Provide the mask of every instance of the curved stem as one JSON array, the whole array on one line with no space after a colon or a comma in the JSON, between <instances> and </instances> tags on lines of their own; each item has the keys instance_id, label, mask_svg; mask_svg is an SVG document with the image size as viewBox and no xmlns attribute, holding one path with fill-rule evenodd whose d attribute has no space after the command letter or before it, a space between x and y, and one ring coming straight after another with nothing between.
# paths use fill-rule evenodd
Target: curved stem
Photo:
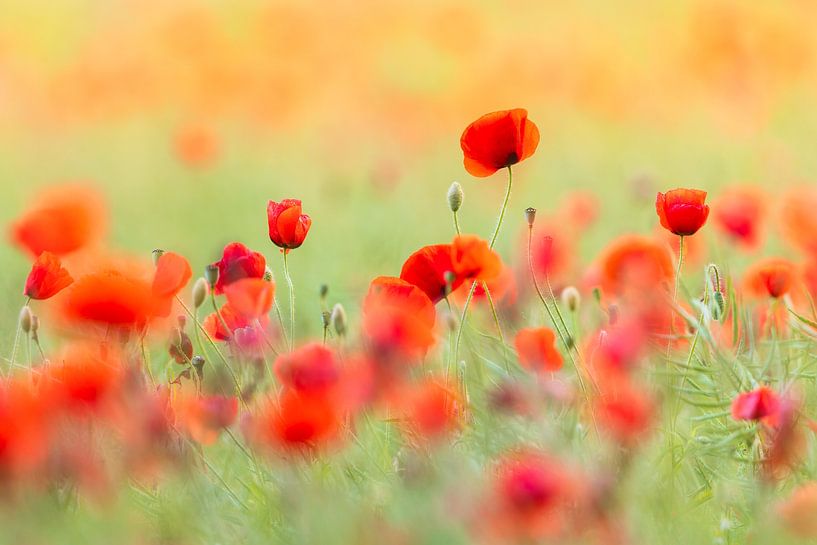
<instances>
[{"instance_id":1,"label":"curved stem","mask_svg":"<svg viewBox=\"0 0 817 545\"><path fill-rule=\"evenodd\" d=\"M493 249L502 225L511 194L513 177L511 167L508 165L508 182L506 191L494 231L489 243L489 248ZM462 310L461 317L456 338L454 350L454 363L457 363L462 334L465 326L467 314L477 283L475 280L472 284Z\"/></svg>"},{"instance_id":2,"label":"curved stem","mask_svg":"<svg viewBox=\"0 0 817 545\"><path fill-rule=\"evenodd\" d=\"M461 230L459 225L458 214L456 211L453 211L453 220L456 234L459 235L461 234Z\"/></svg>"},{"instance_id":3,"label":"curved stem","mask_svg":"<svg viewBox=\"0 0 817 545\"><path fill-rule=\"evenodd\" d=\"M292 351L294 344L295 310L295 301L294 286L289 272L287 256L289 251L285 250L283 252L283 262L285 278L287 282L289 290L290 306L290 325L289 346L289 350Z\"/></svg>"}]
</instances>

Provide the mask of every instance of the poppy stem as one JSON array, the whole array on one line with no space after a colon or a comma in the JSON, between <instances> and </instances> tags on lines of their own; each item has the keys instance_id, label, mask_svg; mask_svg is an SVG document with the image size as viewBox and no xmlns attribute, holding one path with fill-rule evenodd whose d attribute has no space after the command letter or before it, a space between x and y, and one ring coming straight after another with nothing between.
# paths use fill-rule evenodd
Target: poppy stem
<instances>
[{"instance_id":1,"label":"poppy stem","mask_svg":"<svg viewBox=\"0 0 817 545\"><path fill-rule=\"evenodd\" d=\"M283 260L284 274L289 288L290 318L289 350L293 351L295 332L294 334L295 322L295 297L294 286L290 274L288 266L288 252L285 248L283 252Z\"/></svg>"},{"instance_id":2,"label":"poppy stem","mask_svg":"<svg viewBox=\"0 0 817 545\"><path fill-rule=\"evenodd\" d=\"M502 347L503 359L506 371L510 374L511 370L510 367L510 363L508 358L507 347L505 339L498 315L494 302L488 287L487 282L483 282L483 289L487 298L497 330L500 341Z\"/></svg>"},{"instance_id":3,"label":"poppy stem","mask_svg":"<svg viewBox=\"0 0 817 545\"><path fill-rule=\"evenodd\" d=\"M452 213L453 215L453 219L456 235L460 235L461 234L461 230L459 224L458 215L457 211L453 211Z\"/></svg>"},{"instance_id":4,"label":"poppy stem","mask_svg":"<svg viewBox=\"0 0 817 545\"><path fill-rule=\"evenodd\" d=\"M504 199L502 204L494 231L489 244L489 248L493 249L499 234L508 205L511 193L513 178L511 166L508 166L508 183ZM454 364L457 364L462 335L464 329L467 316L467 312L474 294L477 284L476 280L472 284L462 310L460 322L456 338L454 350Z\"/></svg>"},{"instance_id":5,"label":"poppy stem","mask_svg":"<svg viewBox=\"0 0 817 545\"><path fill-rule=\"evenodd\" d=\"M10 358L10 363L8 371L7 376L10 375L12 370L15 365L15 361L17 352L19 346L20 338L22 331L22 325L18 319L18 321L14 341ZM27 297L24 304L24 308L29 306L31 299L30 297Z\"/></svg>"}]
</instances>

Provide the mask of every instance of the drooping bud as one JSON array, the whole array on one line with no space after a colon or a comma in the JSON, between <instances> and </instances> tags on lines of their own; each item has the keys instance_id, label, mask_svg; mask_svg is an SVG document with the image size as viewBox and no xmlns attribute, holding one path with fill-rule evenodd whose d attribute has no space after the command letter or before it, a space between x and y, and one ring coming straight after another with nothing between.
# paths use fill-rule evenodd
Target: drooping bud
<instances>
[{"instance_id":1,"label":"drooping bud","mask_svg":"<svg viewBox=\"0 0 817 545\"><path fill-rule=\"evenodd\" d=\"M155 249L152 251L152 255L153 261L155 266L158 266L159 259L164 255L165 251L166 250L159 249Z\"/></svg>"},{"instance_id":2,"label":"drooping bud","mask_svg":"<svg viewBox=\"0 0 817 545\"><path fill-rule=\"evenodd\" d=\"M725 299L723 293L720 291L715 291L713 297L713 301L711 306L711 310L714 320L720 320L725 314Z\"/></svg>"},{"instance_id":3,"label":"drooping bud","mask_svg":"<svg viewBox=\"0 0 817 545\"><path fill-rule=\"evenodd\" d=\"M346 332L347 328L347 318L345 310L342 305L339 303L333 307L331 315L331 319L333 327L336 332L339 336L343 336Z\"/></svg>"},{"instance_id":4,"label":"drooping bud","mask_svg":"<svg viewBox=\"0 0 817 545\"><path fill-rule=\"evenodd\" d=\"M209 284L211 288L217 284L219 276L219 267L215 264L209 264L205 269L204 277Z\"/></svg>"},{"instance_id":5,"label":"drooping bud","mask_svg":"<svg viewBox=\"0 0 817 545\"><path fill-rule=\"evenodd\" d=\"M209 288L208 281L204 278L199 278L195 283L192 290L193 304L194 308L198 309L203 305L206 299L209 294Z\"/></svg>"},{"instance_id":6,"label":"drooping bud","mask_svg":"<svg viewBox=\"0 0 817 545\"><path fill-rule=\"evenodd\" d=\"M457 212L460 208L463 202L464 198L464 193L462 188L460 184L455 181L451 185L448 191L447 195L449 207L452 212Z\"/></svg>"},{"instance_id":7,"label":"drooping bud","mask_svg":"<svg viewBox=\"0 0 817 545\"><path fill-rule=\"evenodd\" d=\"M33 316L29 307L26 304L21 310L19 316L19 326L23 332L27 334L30 333L32 325L32 320Z\"/></svg>"},{"instance_id":8,"label":"drooping bud","mask_svg":"<svg viewBox=\"0 0 817 545\"><path fill-rule=\"evenodd\" d=\"M581 296L579 290L573 286L568 286L562 290L561 296L562 304L571 312L576 312L581 304Z\"/></svg>"},{"instance_id":9,"label":"drooping bud","mask_svg":"<svg viewBox=\"0 0 817 545\"><path fill-rule=\"evenodd\" d=\"M525 217L529 227L532 227L535 221L536 213L537 212L535 208L531 207L530 207L525 210Z\"/></svg>"}]
</instances>

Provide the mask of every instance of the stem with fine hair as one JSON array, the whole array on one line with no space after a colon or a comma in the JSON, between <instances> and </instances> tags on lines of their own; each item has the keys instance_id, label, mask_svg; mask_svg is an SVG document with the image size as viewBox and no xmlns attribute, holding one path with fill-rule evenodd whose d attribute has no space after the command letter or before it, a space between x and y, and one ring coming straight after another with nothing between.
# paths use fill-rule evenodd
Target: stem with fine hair
<instances>
[{"instance_id":1,"label":"stem with fine hair","mask_svg":"<svg viewBox=\"0 0 817 545\"><path fill-rule=\"evenodd\" d=\"M494 231L489 243L489 248L493 249L502 225L511 194L513 178L511 166L508 166L508 179L507 188ZM454 350L454 360L455 364L458 359L459 349L469 307L478 281L473 281L462 310L461 317L457 333Z\"/></svg>"},{"instance_id":2,"label":"stem with fine hair","mask_svg":"<svg viewBox=\"0 0 817 545\"><path fill-rule=\"evenodd\" d=\"M17 352L19 345L20 338L22 330L20 320L18 319L16 331L10 359L10 363L8 373L10 376L11 371L14 366ZM31 299L30 297L27 297L24 304L24 308L29 306Z\"/></svg>"},{"instance_id":3,"label":"stem with fine hair","mask_svg":"<svg viewBox=\"0 0 817 545\"><path fill-rule=\"evenodd\" d=\"M295 332L294 334L295 322L295 301L294 286L289 272L287 255L288 257L288 250L284 249L283 252L283 263L285 278L289 287L290 318L289 350L293 351Z\"/></svg>"}]
</instances>

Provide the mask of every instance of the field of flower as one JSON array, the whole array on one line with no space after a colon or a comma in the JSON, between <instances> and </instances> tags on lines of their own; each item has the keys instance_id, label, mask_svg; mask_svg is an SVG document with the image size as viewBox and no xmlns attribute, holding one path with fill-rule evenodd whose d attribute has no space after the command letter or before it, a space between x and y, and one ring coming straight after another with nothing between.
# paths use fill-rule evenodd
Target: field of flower
<instances>
[{"instance_id":1,"label":"field of flower","mask_svg":"<svg viewBox=\"0 0 817 545\"><path fill-rule=\"evenodd\" d=\"M736 0L525 2L452 0L321 2L290 0L0 0L0 219L5 235L0 254L0 544L542 544L809 543L817 538L817 156L817 4L806 0L740 2Z\"/></svg>"}]
</instances>

